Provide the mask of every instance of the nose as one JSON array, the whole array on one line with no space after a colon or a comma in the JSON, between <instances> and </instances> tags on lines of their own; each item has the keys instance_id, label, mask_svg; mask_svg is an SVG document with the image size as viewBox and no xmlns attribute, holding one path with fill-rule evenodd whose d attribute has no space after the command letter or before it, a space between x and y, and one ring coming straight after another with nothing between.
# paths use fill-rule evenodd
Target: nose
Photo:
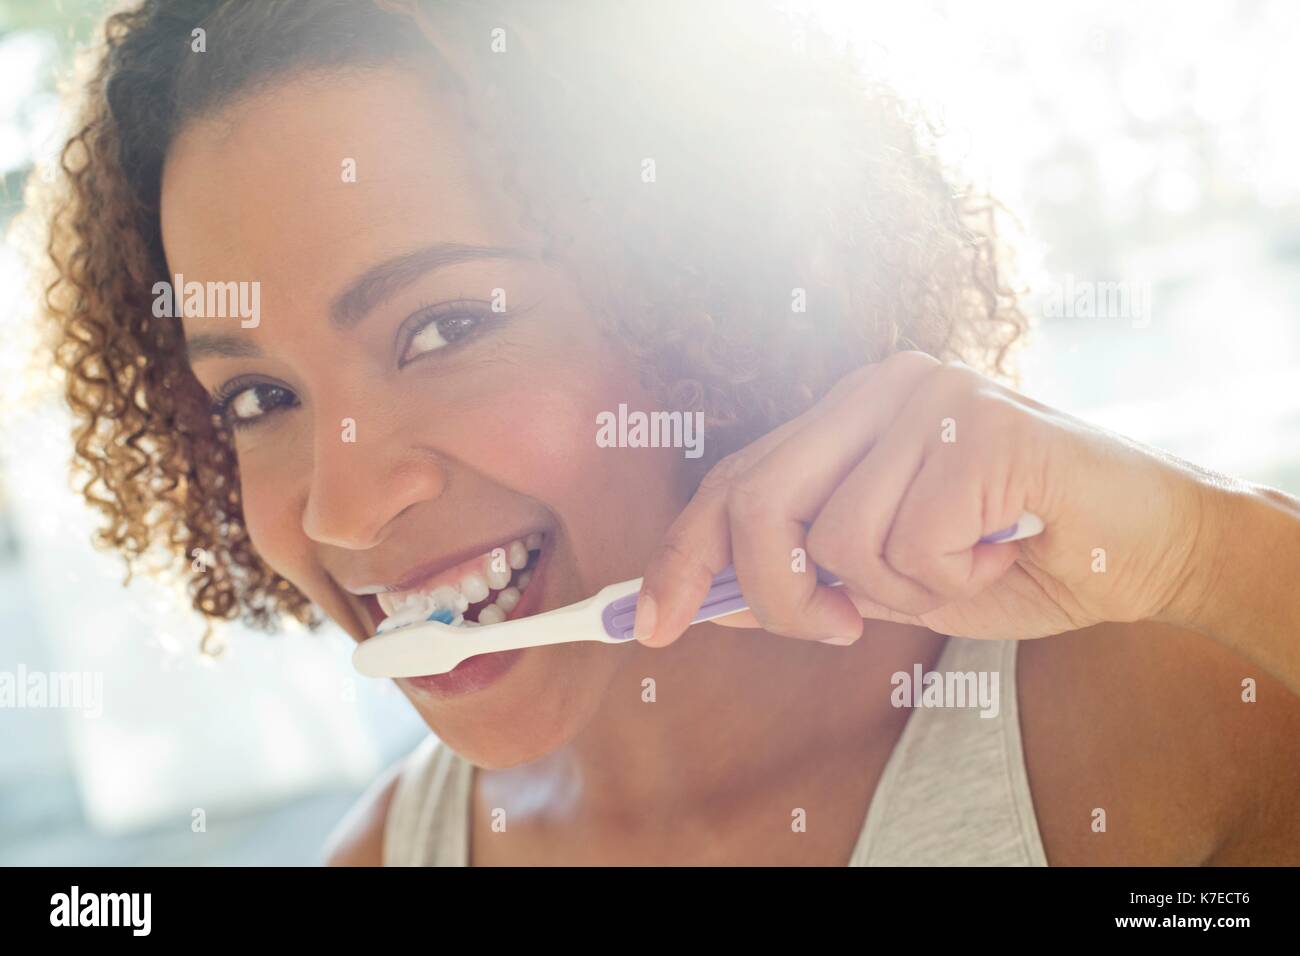
<instances>
[{"instance_id":1,"label":"nose","mask_svg":"<svg viewBox=\"0 0 1300 956\"><path fill-rule=\"evenodd\" d=\"M396 516L417 503L438 498L447 486L443 464L427 449L416 448L351 419L330 418L318 428L314 443L311 482L302 518L304 533L315 542L352 550L369 550L383 541Z\"/></svg>"}]
</instances>

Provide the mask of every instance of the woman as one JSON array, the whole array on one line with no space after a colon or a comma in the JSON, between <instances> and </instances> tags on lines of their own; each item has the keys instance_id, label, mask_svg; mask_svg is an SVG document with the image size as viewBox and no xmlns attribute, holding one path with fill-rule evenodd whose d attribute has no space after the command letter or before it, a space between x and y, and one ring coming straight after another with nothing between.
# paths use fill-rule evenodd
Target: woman
<instances>
[{"instance_id":1,"label":"woman","mask_svg":"<svg viewBox=\"0 0 1300 956\"><path fill-rule=\"evenodd\" d=\"M46 299L74 411L87 498L107 519L102 540L132 558L161 545L186 566L200 613L271 627L283 614L314 624L317 607L360 642L436 587L453 588L481 623L545 612L644 573L634 643L616 647L583 641L472 658L450 673L397 681L435 735L376 783L330 842L334 864L1255 864L1300 862L1300 643L1297 638L1300 505L1281 493L1209 473L1051 410L1009 389L1011 356L1025 329L995 241L990 210L943 172L901 105L808 31L754 4L149 2L112 15L82 91L84 113L49 197L51 283ZM596 423L627 411L680 413L704 425L698 450L598 441ZM752 611L688 627L714 573L732 563ZM1022 542L979 543L1030 510L1046 531ZM979 707L936 693L967 674L982 691ZM817 585L816 567L842 578L842 589Z\"/></svg>"}]
</instances>

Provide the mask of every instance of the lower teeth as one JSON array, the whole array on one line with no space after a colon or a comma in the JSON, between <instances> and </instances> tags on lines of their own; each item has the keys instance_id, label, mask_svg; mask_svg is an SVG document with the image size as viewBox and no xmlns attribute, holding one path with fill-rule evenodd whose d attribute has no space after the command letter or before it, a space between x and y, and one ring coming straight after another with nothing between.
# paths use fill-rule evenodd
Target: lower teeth
<instances>
[{"instance_id":1,"label":"lower teeth","mask_svg":"<svg viewBox=\"0 0 1300 956\"><path fill-rule=\"evenodd\" d=\"M480 612L477 623L484 625L499 623L505 620L507 613L494 603L491 603Z\"/></svg>"}]
</instances>

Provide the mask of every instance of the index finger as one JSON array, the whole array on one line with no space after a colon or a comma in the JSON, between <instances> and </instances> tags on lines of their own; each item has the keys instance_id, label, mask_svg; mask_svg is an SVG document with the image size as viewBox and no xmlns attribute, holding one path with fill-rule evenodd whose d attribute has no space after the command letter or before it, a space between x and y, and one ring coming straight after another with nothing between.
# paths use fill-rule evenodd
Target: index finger
<instances>
[{"instance_id":1,"label":"index finger","mask_svg":"<svg viewBox=\"0 0 1300 956\"><path fill-rule=\"evenodd\" d=\"M750 464L798 430L815 410L810 409L715 464L705 477L694 495L669 528L646 568L637 602L633 633L635 639L648 646L661 647L670 644L686 630L710 589L715 576L731 563L731 546L726 507L727 493L731 479L746 470Z\"/></svg>"}]
</instances>

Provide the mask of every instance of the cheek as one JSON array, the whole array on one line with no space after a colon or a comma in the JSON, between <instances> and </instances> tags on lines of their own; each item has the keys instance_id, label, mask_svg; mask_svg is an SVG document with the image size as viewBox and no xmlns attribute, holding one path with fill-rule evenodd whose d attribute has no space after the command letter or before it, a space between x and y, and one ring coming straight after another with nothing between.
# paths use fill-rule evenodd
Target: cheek
<instances>
[{"instance_id":1,"label":"cheek","mask_svg":"<svg viewBox=\"0 0 1300 956\"><path fill-rule=\"evenodd\" d=\"M580 492L585 486L599 481L600 463L594 438L598 402L589 393L531 388L504 398L483 420L485 424L479 435L495 451L496 466L492 471L495 478L544 501L551 501Z\"/></svg>"},{"instance_id":2,"label":"cheek","mask_svg":"<svg viewBox=\"0 0 1300 956\"><path fill-rule=\"evenodd\" d=\"M580 365L571 360L552 364L511 365L493 371L501 385L476 399L471 407L462 407L456 417L463 423L450 437L452 452L496 481L544 502L559 505L567 499L589 498L594 493L609 494L620 485L611 485L616 476L623 482L638 473L629 457L612 454L596 444L598 414L616 409L621 401L635 406L646 400L639 389L629 390L627 382L636 380L630 372L623 374L617 362L593 354ZM610 370L602 374L592 374L592 368Z\"/></svg>"},{"instance_id":3,"label":"cheek","mask_svg":"<svg viewBox=\"0 0 1300 956\"><path fill-rule=\"evenodd\" d=\"M615 413L621 402L636 410L653 408L649 394L627 382L636 380L630 376L590 381L582 391L544 392L530 402L523 432L502 435L513 459L508 465L514 485L558 510L577 550L576 557L587 581L606 582L642 575L644 564L685 502L679 499L682 451L672 448L610 448L597 445L598 414Z\"/></svg>"},{"instance_id":4,"label":"cheek","mask_svg":"<svg viewBox=\"0 0 1300 956\"><path fill-rule=\"evenodd\" d=\"M293 580L303 580L301 568L310 566L309 541L302 532L302 506L294 504L295 484L292 479L298 464L282 456L262 467L255 463L262 458L246 456L241 464L240 488L244 521L255 550L276 571Z\"/></svg>"},{"instance_id":5,"label":"cheek","mask_svg":"<svg viewBox=\"0 0 1300 956\"><path fill-rule=\"evenodd\" d=\"M514 375L498 375L509 382L458 411L461 425L450 444L463 462L498 483L547 506L567 527L583 577L604 582L638 576L657 541L685 503L679 499L683 459L681 449L607 448L597 445L598 414L615 413L620 403L639 409L653 408L651 396L637 384L635 373L610 356L588 353L581 365L571 362L551 364L544 375L524 367L513 367Z\"/></svg>"}]
</instances>

